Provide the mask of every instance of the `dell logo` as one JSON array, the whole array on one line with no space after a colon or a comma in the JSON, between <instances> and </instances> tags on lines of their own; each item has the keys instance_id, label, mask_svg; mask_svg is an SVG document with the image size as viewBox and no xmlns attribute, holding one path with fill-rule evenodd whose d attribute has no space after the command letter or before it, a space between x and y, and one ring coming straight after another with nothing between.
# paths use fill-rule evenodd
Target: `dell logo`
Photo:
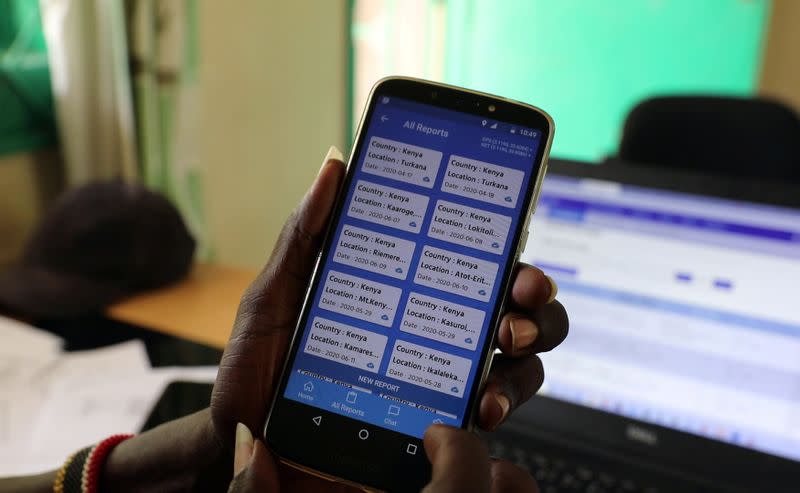
<instances>
[{"instance_id":1,"label":"dell logo","mask_svg":"<svg viewBox=\"0 0 800 493\"><path fill-rule=\"evenodd\" d=\"M625 431L625 436L630 440L636 441L651 446L656 446L658 443L658 436L655 431L633 424L627 424Z\"/></svg>"}]
</instances>

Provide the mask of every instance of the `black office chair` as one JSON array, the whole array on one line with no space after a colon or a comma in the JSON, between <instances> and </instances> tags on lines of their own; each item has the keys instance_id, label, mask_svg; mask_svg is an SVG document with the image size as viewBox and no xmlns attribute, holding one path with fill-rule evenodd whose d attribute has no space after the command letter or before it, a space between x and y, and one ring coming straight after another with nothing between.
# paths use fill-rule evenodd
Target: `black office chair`
<instances>
[{"instance_id":1,"label":"black office chair","mask_svg":"<svg viewBox=\"0 0 800 493\"><path fill-rule=\"evenodd\" d=\"M766 179L787 180L800 183L800 119L792 110L781 104L770 100L703 96L668 96L648 99L634 107L626 119L617 159L624 162L686 168L704 172Z\"/></svg>"}]
</instances>

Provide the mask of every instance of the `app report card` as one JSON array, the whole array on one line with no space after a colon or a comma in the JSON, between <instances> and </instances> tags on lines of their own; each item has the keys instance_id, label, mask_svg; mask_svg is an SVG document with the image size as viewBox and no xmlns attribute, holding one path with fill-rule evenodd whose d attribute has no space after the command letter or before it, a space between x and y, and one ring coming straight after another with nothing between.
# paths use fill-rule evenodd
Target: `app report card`
<instances>
[{"instance_id":1,"label":"app report card","mask_svg":"<svg viewBox=\"0 0 800 493\"><path fill-rule=\"evenodd\" d=\"M316 317L313 321L305 347L304 352L337 362L372 372L377 373L387 342L387 336L360 329L320 317Z\"/></svg>"},{"instance_id":2,"label":"app report card","mask_svg":"<svg viewBox=\"0 0 800 493\"><path fill-rule=\"evenodd\" d=\"M334 254L334 260L339 263L363 269L399 279L406 279L415 247L414 242L375 232L345 224L342 229Z\"/></svg>"},{"instance_id":3,"label":"app report card","mask_svg":"<svg viewBox=\"0 0 800 493\"><path fill-rule=\"evenodd\" d=\"M362 167L365 172L408 183L428 188L433 188L442 156L441 152L396 141L373 136L369 143L365 159Z\"/></svg>"},{"instance_id":4,"label":"app report card","mask_svg":"<svg viewBox=\"0 0 800 493\"><path fill-rule=\"evenodd\" d=\"M327 274L319 304L320 308L335 312L386 327L391 327L402 290L399 288L331 270Z\"/></svg>"},{"instance_id":5,"label":"app report card","mask_svg":"<svg viewBox=\"0 0 800 493\"><path fill-rule=\"evenodd\" d=\"M413 292L409 295L400 326L400 330L433 340L472 350L476 349L480 333L485 317L485 312L480 310L432 297Z\"/></svg>"},{"instance_id":6,"label":"app report card","mask_svg":"<svg viewBox=\"0 0 800 493\"><path fill-rule=\"evenodd\" d=\"M429 198L426 196L361 180L358 180L346 215L370 222L414 233L419 233L428 204Z\"/></svg>"},{"instance_id":7,"label":"app report card","mask_svg":"<svg viewBox=\"0 0 800 493\"><path fill-rule=\"evenodd\" d=\"M387 371L388 376L423 387L459 397L463 396L467 379L471 366L471 360L401 340L397 340L394 344L393 350Z\"/></svg>"},{"instance_id":8,"label":"app report card","mask_svg":"<svg viewBox=\"0 0 800 493\"><path fill-rule=\"evenodd\" d=\"M449 160L442 186L443 191L509 208L516 208L524 176L523 171L496 165L473 159L452 155Z\"/></svg>"},{"instance_id":9,"label":"app report card","mask_svg":"<svg viewBox=\"0 0 800 493\"><path fill-rule=\"evenodd\" d=\"M498 264L469 256L429 246L424 246L414 278L416 283L481 301L489 301L493 289L498 268Z\"/></svg>"},{"instance_id":10,"label":"app report card","mask_svg":"<svg viewBox=\"0 0 800 493\"><path fill-rule=\"evenodd\" d=\"M427 236L449 242L497 254L503 254L511 222L511 217L445 201L437 201Z\"/></svg>"}]
</instances>

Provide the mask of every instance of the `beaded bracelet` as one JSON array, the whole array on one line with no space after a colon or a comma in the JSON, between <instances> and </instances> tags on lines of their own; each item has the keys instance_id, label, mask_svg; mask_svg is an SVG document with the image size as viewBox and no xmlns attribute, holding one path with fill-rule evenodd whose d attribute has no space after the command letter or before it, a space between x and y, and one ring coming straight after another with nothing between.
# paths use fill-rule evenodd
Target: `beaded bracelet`
<instances>
[{"instance_id":1,"label":"beaded bracelet","mask_svg":"<svg viewBox=\"0 0 800 493\"><path fill-rule=\"evenodd\" d=\"M98 493L100 477L105 460L111 452L119 443L132 437L134 435L113 435L93 446L87 447L71 455L57 472L53 487L54 493Z\"/></svg>"}]
</instances>

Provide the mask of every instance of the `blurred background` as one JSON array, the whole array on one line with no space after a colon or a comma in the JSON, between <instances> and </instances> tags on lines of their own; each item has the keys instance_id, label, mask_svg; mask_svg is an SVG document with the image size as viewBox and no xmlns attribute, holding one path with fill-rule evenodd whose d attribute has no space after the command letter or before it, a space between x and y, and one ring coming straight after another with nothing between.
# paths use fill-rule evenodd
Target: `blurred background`
<instances>
[{"instance_id":1,"label":"blurred background","mask_svg":"<svg viewBox=\"0 0 800 493\"><path fill-rule=\"evenodd\" d=\"M235 9L223 2L192 0L136 1L0 0L0 266L17 257L28 234L59 191L99 178L128 176L166 194L177 204L198 243L198 258L233 266L256 267L264 262L283 222L312 179L329 144L347 150L370 86L387 74L413 75L499 94L546 108L558 123L553 156L597 163L616 152L625 116L638 101L664 94L764 95L800 109L799 4L791 0L621 0L611 3L601 0L547 2L543 0L376 0L277 2L242 0Z\"/></svg>"},{"instance_id":2,"label":"blurred background","mask_svg":"<svg viewBox=\"0 0 800 493\"><path fill-rule=\"evenodd\" d=\"M540 266L557 280L572 323L568 340L543 358L549 376L539 395L492 439L492 452L530 467L546 491L632 491L670 469L698 489L674 486L642 491L794 491L800 460L800 317L795 300L800 269L800 0L271 0L0 0L0 477L56 468L70 452L113 433L135 432L205 407L242 293L267 258L285 220L307 190L331 144L348 153L371 85L386 75L415 76L505 96L544 108L557 122L550 169L523 260Z\"/></svg>"}]
</instances>

